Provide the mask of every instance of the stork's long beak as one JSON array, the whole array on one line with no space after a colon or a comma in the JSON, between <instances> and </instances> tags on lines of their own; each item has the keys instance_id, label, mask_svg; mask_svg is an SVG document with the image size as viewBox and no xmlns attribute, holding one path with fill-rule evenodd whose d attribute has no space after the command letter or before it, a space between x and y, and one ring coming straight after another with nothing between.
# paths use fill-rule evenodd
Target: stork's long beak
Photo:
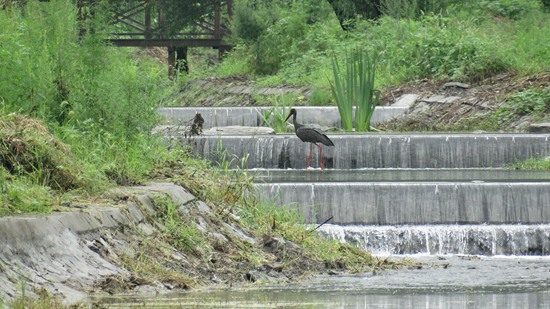
<instances>
[{"instance_id":1,"label":"stork's long beak","mask_svg":"<svg viewBox=\"0 0 550 309\"><path fill-rule=\"evenodd\" d=\"M290 117L294 114L294 110L291 110L288 116L286 117L285 122L287 122Z\"/></svg>"},{"instance_id":2,"label":"stork's long beak","mask_svg":"<svg viewBox=\"0 0 550 309\"><path fill-rule=\"evenodd\" d=\"M292 113L290 113L285 120L286 123L288 120L292 115Z\"/></svg>"}]
</instances>

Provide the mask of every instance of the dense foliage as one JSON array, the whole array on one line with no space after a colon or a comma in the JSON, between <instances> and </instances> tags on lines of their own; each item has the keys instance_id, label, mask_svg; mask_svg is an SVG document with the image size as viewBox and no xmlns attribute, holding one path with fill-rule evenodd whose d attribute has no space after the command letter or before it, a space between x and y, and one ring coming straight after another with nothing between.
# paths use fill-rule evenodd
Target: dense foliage
<instances>
[{"instance_id":1,"label":"dense foliage","mask_svg":"<svg viewBox=\"0 0 550 309\"><path fill-rule=\"evenodd\" d=\"M524 75L547 69L550 56L546 35L550 32L550 19L543 3L537 0L447 1L419 1L389 0L381 1L381 14L374 19L366 19L352 2L363 1L329 1L334 5L345 5L352 13L349 22L353 22L353 27L346 31L342 30L330 3L308 0L285 2L272 2L237 0L233 25L234 42L237 46L218 70L219 74L253 73L258 75L260 80L273 84L286 83L311 85L329 92L327 77L332 75L329 68L333 51L343 60L347 48L359 46L380 51L380 69L377 84L383 86L424 78L449 79L465 81L476 81L503 71L514 71Z\"/></svg>"},{"instance_id":2,"label":"dense foliage","mask_svg":"<svg viewBox=\"0 0 550 309\"><path fill-rule=\"evenodd\" d=\"M15 114L23 117L2 117L0 135L0 158L1 162L0 187L2 194L0 213L8 211L4 207L25 206L26 194L33 194L31 188L35 186L45 186L46 190L79 190L85 192L96 192L111 182L122 183L136 183L150 170L157 152L155 142L149 138L150 131L157 121L155 110L164 96L170 91L171 83L166 77L166 67L145 59L137 59L133 50L116 48L108 46L99 32L79 36L80 23L77 19L77 10L72 0L58 0L48 2L30 1L23 7L12 5L0 11L0 110L2 115ZM11 161L24 158L23 152L31 153L36 158L25 158L20 165ZM73 154L78 168L69 163L68 152ZM39 189L44 199L42 204L47 204L48 194ZM47 140L52 138L60 141L53 144ZM37 123L31 126L19 125L22 123ZM22 155L16 159L14 153Z\"/></svg>"}]
</instances>

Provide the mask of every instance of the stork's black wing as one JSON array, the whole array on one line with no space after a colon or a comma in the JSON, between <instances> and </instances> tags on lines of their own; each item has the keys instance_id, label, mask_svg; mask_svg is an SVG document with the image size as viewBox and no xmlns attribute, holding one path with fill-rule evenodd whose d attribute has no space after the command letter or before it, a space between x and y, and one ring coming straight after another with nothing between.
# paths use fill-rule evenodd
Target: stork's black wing
<instances>
[{"instance_id":1,"label":"stork's black wing","mask_svg":"<svg viewBox=\"0 0 550 309\"><path fill-rule=\"evenodd\" d=\"M333 142L320 130L316 128L306 126L302 126L296 131L296 135L304 142L316 143L320 143L325 145L328 146L334 146Z\"/></svg>"}]
</instances>

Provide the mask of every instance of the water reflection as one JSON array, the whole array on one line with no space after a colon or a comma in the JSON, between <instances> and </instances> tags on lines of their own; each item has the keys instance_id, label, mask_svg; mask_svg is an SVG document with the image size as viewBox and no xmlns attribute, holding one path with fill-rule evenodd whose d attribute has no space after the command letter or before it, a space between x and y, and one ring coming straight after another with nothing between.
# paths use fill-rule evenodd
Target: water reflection
<instances>
[{"instance_id":1,"label":"water reflection","mask_svg":"<svg viewBox=\"0 0 550 309\"><path fill-rule=\"evenodd\" d=\"M267 286L196 291L162 297L140 298L127 297L103 299L102 302L110 308L347 308L413 308L423 309L446 308L450 309L479 308L499 309L504 308L550 308L550 257L492 257L451 255L453 256L413 256L413 259L423 262L424 267L407 269L385 271L381 273L352 276L318 276L307 282L290 284L282 286Z\"/></svg>"},{"instance_id":2,"label":"water reflection","mask_svg":"<svg viewBox=\"0 0 550 309\"><path fill-rule=\"evenodd\" d=\"M201 293L191 293L169 297L130 300L126 299L121 301L111 300L111 303L103 303L110 308L250 308L379 308L383 309L398 308L432 309L437 308L455 309L474 308L497 309L507 308L511 309L538 308L550 308L550 296L547 292L517 293L506 294L498 293L454 293L374 294L357 291L347 292L338 291L326 292L299 290L293 291L286 289L282 290L223 291L212 291Z\"/></svg>"},{"instance_id":3,"label":"water reflection","mask_svg":"<svg viewBox=\"0 0 550 309\"><path fill-rule=\"evenodd\" d=\"M548 308L550 305L549 296L545 293L497 294L425 294L403 295L374 295L370 294L354 295L330 294L316 295L316 299L306 298L300 293L272 293L268 295L251 297L245 297L234 292L232 296L211 294L194 298L187 296L152 299L137 300L133 302L117 303L108 304L108 308L238 308L385 308L414 308L418 309L449 308L475 308L498 309L507 308L511 309L538 308Z\"/></svg>"}]
</instances>

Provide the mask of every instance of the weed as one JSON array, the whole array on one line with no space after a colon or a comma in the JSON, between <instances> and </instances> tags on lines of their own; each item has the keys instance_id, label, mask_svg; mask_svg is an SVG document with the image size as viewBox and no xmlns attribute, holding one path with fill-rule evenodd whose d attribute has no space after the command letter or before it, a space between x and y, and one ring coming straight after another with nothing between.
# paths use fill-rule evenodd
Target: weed
<instances>
[{"instance_id":1,"label":"weed","mask_svg":"<svg viewBox=\"0 0 550 309\"><path fill-rule=\"evenodd\" d=\"M482 1L481 4L484 7L494 15L514 20L518 20L523 17L530 12L534 11L539 10L540 6L538 2L532 1L508 0L492 0L490 1Z\"/></svg>"},{"instance_id":2,"label":"weed","mask_svg":"<svg viewBox=\"0 0 550 309\"><path fill-rule=\"evenodd\" d=\"M520 170L550 170L550 160L549 156L544 158L530 158L524 161L518 162L508 165L506 166L509 168Z\"/></svg>"},{"instance_id":3,"label":"weed","mask_svg":"<svg viewBox=\"0 0 550 309\"><path fill-rule=\"evenodd\" d=\"M173 270L167 268L162 264L171 259L171 253L174 250L167 244L163 238L153 240L146 238L143 240L136 249L135 255L131 256L126 254L122 256L122 265L127 269L137 274L147 282L153 283L156 280L163 282L169 282L177 288L188 288L196 284L196 280Z\"/></svg>"},{"instance_id":4,"label":"weed","mask_svg":"<svg viewBox=\"0 0 550 309\"><path fill-rule=\"evenodd\" d=\"M332 104L332 97L331 92L325 89L319 87L315 87L312 91L308 98L308 105L313 106L327 106Z\"/></svg>"},{"instance_id":5,"label":"weed","mask_svg":"<svg viewBox=\"0 0 550 309\"><path fill-rule=\"evenodd\" d=\"M97 192L105 188L107 178L119 184L137 183L149 169L158 153L150 145L159 144L148 138L149 131L157 123L157 114L153 112L173 85L165 76L165 67L147 59L137 62L132 59L134 50L109 47L99 31L79 37L75 2L69 0L51 1L46 5L31 0L23 7L0 11L0 36L2 40L2 50L0 54L0 76L9 78L0 78L0 100L3 115L11 113L24 114L41 122L35 129L49 130L64 142L54 138L36 139L22 152L25 156L5 156L5 149L20 150L26 141L16 134L3 139L1 150L3 163L14 176L25 174L38 184L61 190L82 189L87 192ZM95 13L94 23L100 21L103 13L98 9Z\"/></svg>"},{"instance_id":6,"label":"weed","mask_svg":"<svg viewBox=\"0 0 550 309\"><path fill-rule=\"evenodd\" d=\"M233 74L240 73L261 72L269 75L258 78L277 82L308 85L329 89L327 81L317 77L327 75L330 66L325 65L331 61L330 49L344 50L358 44L371 50L376 49L381 53L378 87L424 78L432 78L477 81L497 73L508 70L531 73L538 72L547 67L548 49L543 42L549 26L547 15L537 9L536 1L440 1L415 1L387 0L381 2L387 14L376 21L355 21L356 28L343 34L335 29L339 28L338 20L329 14L319 18L303 17L308 9L294 15L296 7L271 4L268 9L258 4L263 13L248 12L252 14L267 14L263 20L261 33L252 40L245 40L234 53L229 54L227 63L222 63L220 69L230 66ZM522 13L515 14L514 23L495 18L487 6L493 7L497 12L499 7L519 7ZM235 63L252 58L245 67L236 68ZM330 7L326 5L315 14L325 14ZM280 25L274 22L279 17ZM314 22L314 27L307 23ZM266 64L273 61L272 66Z\"/></svg>"},{"instance_id":7,"label":"weed","mask_svg":"<svg viewBox=\"0 0 550 309\"><path fill-rule=\"evenodd\" d=\"M276 133L284 133L288 132L288 125L285 120L291 108L294 104L292 97L287 95L280 96L271 97L270 101L273 103L271 108L263 109L263 112L257 111L261 118L263 126L268 126L274 129Z\"/></svg>"},{"instance_id":8,"label":"weed","mask_svg":"<svg viewBox=\"0 0 550 309\"><path fill-rule=\"evenodd\" d=\"M505 100L505 104L496 110L495 111L492 117L495 121L501 124L507 124L512 120L520 116L529 114L535 117L542 118L550 109L550 87L543 88L532 88L511 94Z\"/></svg>"},{"instance_id":9,"label":"weed","mask_svg":"<svg viewBox=\"0 0 550 309\"><path fill-rule=\"evenodd\" d=\"M177 161L168 160L165 165L159 167L164 175L174 174L174 181L184 186L200 199L210 205L215 213L222 218L227 218L229 211L239 216L242 223L257 235L280 235L304 248L318 261L336 260L343 261L348 268L366 269L377 263L367 252L360 255L350 252L355 252L346 245L324 239L316 233L307 229L302 216L297 212L293 206L278 206L271 202L258 200L252 185L253 178L243 169L229 169L228 164L222 164L215 167L209 161L192 159L189 153L177 151ZM250 248L241 243L241 250L245 251L246 260L258 264L262 259ZM183 227L188 223L179 222Z\"/></svg>"}]
</instances>

